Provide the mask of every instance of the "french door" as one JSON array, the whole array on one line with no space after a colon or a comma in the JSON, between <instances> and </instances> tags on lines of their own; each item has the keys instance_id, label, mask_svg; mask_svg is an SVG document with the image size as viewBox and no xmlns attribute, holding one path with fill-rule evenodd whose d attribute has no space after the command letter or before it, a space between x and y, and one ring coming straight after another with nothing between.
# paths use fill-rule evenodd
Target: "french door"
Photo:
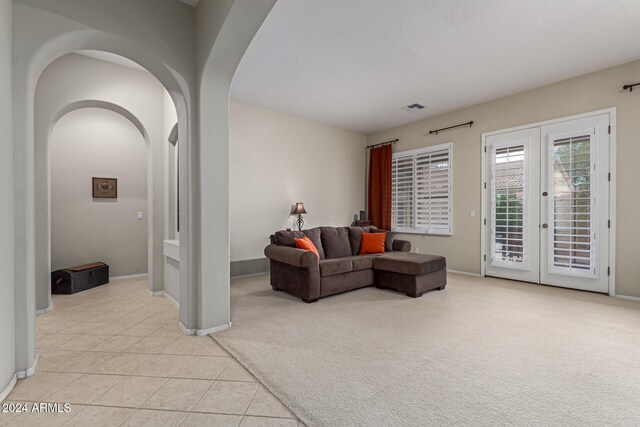
<instances>
[{"instance_id":1,"label":"french door","mask_svg":"<svg viewBox=\"0 0 640 427\"><path fill-rule=\"evenodd\" d=\"M487 136L486 141L486 241L485 271L487 275L550 285L608 293L609 156L609 113Z\"/></svg>"},{"instance_id":2,"label":"french door","mask_svg":"<svg viewBox=\"0 0 640 427\"><path fill-rule=\"evenodd\" d=\"M538 196L541 182L537 177L540 170L540 128L532 128L493 136L487 138L488 167L487 194L489 198L488 223L488 243L486 273L488 275L532 282L539 282L539 247L538 230L540 207Z\"/></svg>"}]
</instances>

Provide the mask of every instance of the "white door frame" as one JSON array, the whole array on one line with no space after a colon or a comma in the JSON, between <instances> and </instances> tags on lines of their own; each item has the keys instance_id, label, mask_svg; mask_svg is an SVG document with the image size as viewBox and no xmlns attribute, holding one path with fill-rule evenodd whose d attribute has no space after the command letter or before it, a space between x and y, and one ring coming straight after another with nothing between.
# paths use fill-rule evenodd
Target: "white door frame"
<instances>
[{"instance_id":1,"label":"white door frame","mask_svg":"<svg viewBox=\"0 0 640 427\"><path fill-rule=\"evenodd\" d=\"M616 154L617 150L616 139L617 130L616 119L616 107L608 108L554 119L483 133L481 135L481 195L481 256L480 260L481 266L481 276L486 277L486 236L488 219L487 218L487 185L486 181L487 137L504 133L523 130L562 122L605 114L609 114L611 130L610 135L610 142L609 171L610 175L609 190L609 216L610 220L609 239L609 252L608 261L610 269L609 278L609 296L615 296L616 272L615 258L616 252Z\"/></svg>"}]
</instances>

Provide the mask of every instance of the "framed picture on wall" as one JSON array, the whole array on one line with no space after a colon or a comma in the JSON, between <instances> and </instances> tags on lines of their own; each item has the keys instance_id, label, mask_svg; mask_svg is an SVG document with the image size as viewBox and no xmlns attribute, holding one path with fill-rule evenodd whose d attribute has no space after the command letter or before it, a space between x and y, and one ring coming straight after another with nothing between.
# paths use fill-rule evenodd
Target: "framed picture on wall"
<instances>
[{"instance_id":1,"label":"framed picture on wall","mask_svg":"<svg viewBox=\"0 0 640 427\"><path fill-rule=\"evenodd\" d=\"M92 198L117 198L117 178L104 178L92 177Z\"/></svg>"}]
</instances>

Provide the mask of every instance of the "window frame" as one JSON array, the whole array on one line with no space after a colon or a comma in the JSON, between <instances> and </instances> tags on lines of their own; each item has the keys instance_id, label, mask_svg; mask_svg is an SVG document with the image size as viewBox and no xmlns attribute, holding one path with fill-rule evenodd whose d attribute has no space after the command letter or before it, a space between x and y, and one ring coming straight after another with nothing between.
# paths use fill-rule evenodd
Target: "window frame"
<instances>
[{"instance_id":1,"label":"window frame","mask_svg":"<svg viewBox=\"0 0 640 427\"><path fill-rule=\"evenodd\" d=\"M392 231L405 234L438 235L449 236L453 235L453 211L452 207L453 203L453 143L449 142L442 144L434 145L415 149L397 152L393 153L392 159L411 156L413 159L413 176L412 180L413 200L413 211L411 214L414 227L397 227L393 225L395 221L395 216L393 206L392 209ZM448 230L436 229L428 227L415 227L417 214L417 200L418 196L416 186L416 160L418 155L425 154L431 154L446 151L448 155L448 172L447 176L448 182L448 196L447 200L448 208ZM394 196L394 187L392 183L392 201ZM392 167L392 180L394 179L393 166Z\"/></svg>"}]
</instances>

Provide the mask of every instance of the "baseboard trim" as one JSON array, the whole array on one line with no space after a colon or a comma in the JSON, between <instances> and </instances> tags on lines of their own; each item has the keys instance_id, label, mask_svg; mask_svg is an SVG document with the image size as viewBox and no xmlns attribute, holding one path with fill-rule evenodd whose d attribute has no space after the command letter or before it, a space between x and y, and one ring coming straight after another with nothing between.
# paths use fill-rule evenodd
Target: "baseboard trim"
<instances>
[{"instance_id":1,"label":"baseboard trim","mask_svg":"<svg viewBox=\"0 0 640 427\"><path fill-rule=\"evenodd\" d=\"M163 291L152 291L148 289L147 290L148 294L152 296L164 296L165 294L165 292Z\"/></svg>"},{"instance_id":2,"label":"baseboard trim","mask_svg":"<svg viewBox=\"0 0 640 427\"><path fill-rule=\"evenodd\" d=\"M230 321L229 323L221 325L216 327L200 330L196 330L196 335L201 336L203 336L222 331L231 328L232 324Z\"/></svg>"},{"instance_id":3,"label":"baseboard trim","mask_svg":"<svg viewBox=\"0 0 640 427\"><path fill-rule=\"evenodd\" d=\"M51 311L53 307L54 306L50 305L48 307L44 309L36 310L36 316L42 315L51 312Z\"/></svg>"},{"instance_id":4,"label":"baseboard trim","mask_svg":"<svg viewBox=\"0 0 640 427\"><path fill-rule=\"evenodd\" d=\"M141 273L139 274L126 275L120 276L110 277L109 280L111 281L115 281L133 279L144 278L148 277L148 273Z\"/></svg>"},{"instance_id":5,"label":"baseboard trim","mask_svg":"<svg viewBox=\"0 0 640 427\"><path fill-rule=\"evenodd\" d=\"M230 275L232 278L247 277L265 274L269 272L269 260L266 258L260 258L256 259L235 261L230 262Z\"/></svg>"},{"instance_id":6,"label":"baseboard trim","mask_svg":"<svg viewBox=\"0 0 640 427\"><path fill-rule=\"evenodd\" d=\"M3 402L8 396L15 386L15 385L17 381L17 376L15 373L7 385L0 393L0 402Z\"/></svg>"},{"instance_id":7,"label":"baseboard trim","mask_svg":"<svg viewBox=\"0 0 640 427\"><path fill-rule=\"evenodd\" d=\"M269 271L265 271L263 272L255 273L242 275L236 276L231 276L231 279L237 279L254 277L268 275L269 273Z\"/></svg>"},{"instance_id":8,"label":"baseboard trim","mask_svg":"<svg viewBox=\"0 0 640 427\"><path fill-rule=\"evenodd\" d=\"M178 325L185 335L191 336L196 335L197 330L195 329L189 329L184 326L181 321L178 321Z\"/></svg>"},{"instance_id":9,"label":"baseboard trim","mask_svg":"<svg viewBox=\"0 0 640 427\"><path fill-rule=\"evenodd\" d=\"M36 354L33 365L29 368L28 369L16 372L17 379L21 379L32 376L35 374L37 367L39 359L39 353L36 353Z\"/></svg>"},{"instance_id":10,"label":"baseboard trim","mask_svg":"<svg viewBox=\"0 0 640 427\"><path fill-rule=\"evenodd\" d=\"M640 301L640 297L630 296L618 294L615 294L617 295L613 295L617 298L628 300L636 301Z\"/></svg>"},{"instance_id":11,"label":"baseboard trim","mask_svg":"<svg viewBox=\"0 0 640 427\"><path fill-rule=\"evenodd\" d=\"M463 271L448 269L447 270L448 273L452 273L470 276L477 277L482 277L481 274Z\"/></svg>"},{"instance_id":12,"label":"baseboard trim","mask_svg":"<svg viewBox=\"0 0 640 427\"><path fill-rule=\"evenodd\" d=\"M179 310L180 305L178 301L173 298L170 294L165 291L163 293L166 298L169 299Z\"/></svg>"}]
</instances>

